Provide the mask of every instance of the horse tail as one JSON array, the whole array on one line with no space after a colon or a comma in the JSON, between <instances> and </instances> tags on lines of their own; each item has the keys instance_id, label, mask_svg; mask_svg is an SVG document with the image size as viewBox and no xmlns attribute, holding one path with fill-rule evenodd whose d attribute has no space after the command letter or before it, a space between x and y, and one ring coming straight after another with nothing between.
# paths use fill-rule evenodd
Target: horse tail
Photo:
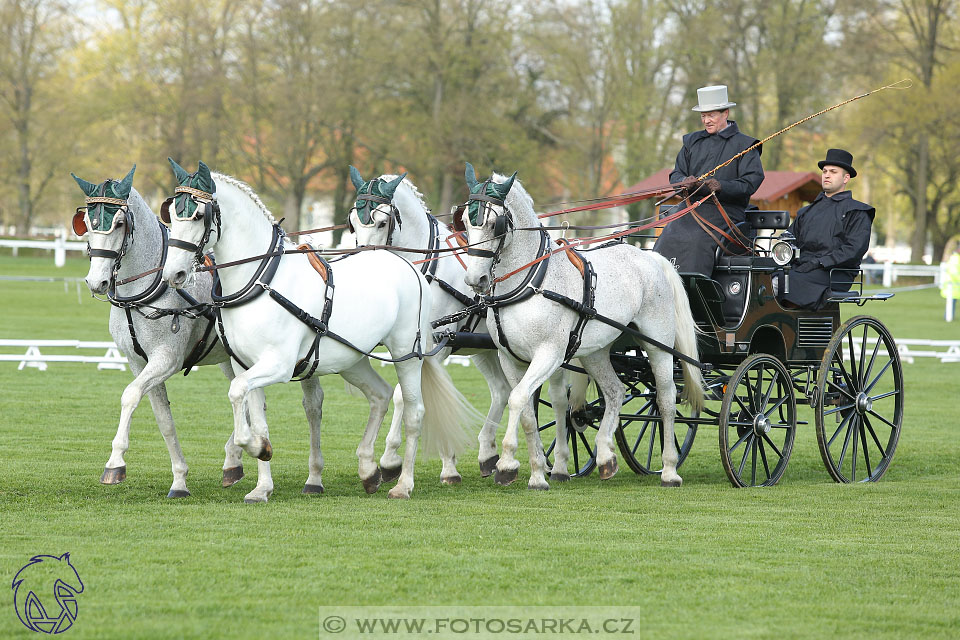
<instances>
[{"instance_id":1,"label":"horse tail","mask_svg":"<svg viewBox=\"0 0 960 640\"><path fill-rule=\"evenodd\" d=\"M698 357L696 334L696 325L692 315L688 297L683 282L672 263L659 254L652 252L648 253L658 259L658 263L668 282L672 291L674 303L676 335L674 347L681 353L697 361ZM684 389L681 399L689 404L692 410L699 412L704 408L704 383L700 368L684 360L681 364L683 373Z\"/></svg>"},{"instance_id":2,"label":"horse tail","mask_svg":"<svg viewBox=\"0 0 960 640\"><path fill-rule=\"evenodd\" d=\"M478 434L475 427L484 422L485 417L478 412L456 388L440 358L436 357L428 357L423 360L421 391L425 411L421 431L421 446L425 457L438 456L450 457L464 452L476 444Z\"/></svg>"}]
</instances>

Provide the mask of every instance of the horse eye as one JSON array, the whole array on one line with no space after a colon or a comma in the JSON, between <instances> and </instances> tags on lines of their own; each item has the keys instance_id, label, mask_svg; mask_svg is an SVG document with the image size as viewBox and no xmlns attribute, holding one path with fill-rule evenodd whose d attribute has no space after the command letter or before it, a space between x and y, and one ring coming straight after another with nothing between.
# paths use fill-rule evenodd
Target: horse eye
<instances>
[{"instance_id":1,"label":"horse eye","mask_svg":"<svg viewBox=\"0 0 960 640\"><path fill-rule=\"evenodd\" d=\"M377 228L383 228L386 226L386 222L381 221L381 222L378 223Z\"/></svg>"}]
</instances>

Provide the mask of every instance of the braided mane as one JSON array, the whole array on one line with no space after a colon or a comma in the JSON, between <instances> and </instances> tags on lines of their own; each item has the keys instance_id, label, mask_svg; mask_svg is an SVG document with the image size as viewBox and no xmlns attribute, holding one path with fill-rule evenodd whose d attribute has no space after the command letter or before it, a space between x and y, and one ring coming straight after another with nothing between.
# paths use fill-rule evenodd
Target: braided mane
<instances>
[{"instance_id":1,"label":"braided mane","mask_svg":"<svg viewBox=\"0 0 960 640\"><path fill-rule=\"evenodd\" d=\"M248 184L238 179L228 175L219 173L213 173L212 175L215 181L229 184L237 188L252 200L257 206L266 219L273 225L277 222L275 218L256 193Z\"/></svg>"},{"instance_id":2,"label":"braided mane","mask_svg":"<svg viewBox=\"0 0 960 640\"><path fill-rule=\"evenodd\" d=\"M422 194L415 185L409 178L404 178L402 184L406 185L417 198L418 199L426 214L430 214L431 212L430 208L428 207ZM395 174L385 174L379 177L384 180L391 181L399 176Z\"/></svg>"}]
</instances>

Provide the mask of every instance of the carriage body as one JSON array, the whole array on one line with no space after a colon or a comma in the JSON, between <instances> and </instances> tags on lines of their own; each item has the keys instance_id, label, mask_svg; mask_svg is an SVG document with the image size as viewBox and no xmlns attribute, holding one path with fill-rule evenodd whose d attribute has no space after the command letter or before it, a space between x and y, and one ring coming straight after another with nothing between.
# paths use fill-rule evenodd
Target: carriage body
<instances>
[{"instance_id":1,"label":"carriage body","mask_svg":"<svg viewBox=\"0 0 960 640\"><path fill-rule=\"evenodd\" d=\"M898 442L903 410L902 370L895 342L887 329L875 317L857 316L843 323L840 304L888 299L892 294L864 295L860 271L837 273L850 290L832 292L824 309L784 308L775 295L774 278L789 285L789 269L771 258L770 243L759 241L748 256L719 256L713 275L681 273L698 329L698 357L705 366L706 406L702 414L691 415L678 405L675 441L683 463L701 426L718 426L721 461L733 486L773 485L783 476L798 428L813 426L828 474L837 482L876 481L886 472ZM614 345L610 357L627 391L616 436L624 461L638 474L656 474L663 443L655 386L640 340L625 333ZM578 461L577 475L592 471L591 427L596 428L603 413L603 400L595 389L584 407L570 412L570 445ZM750 221L767 223L753 235L770 239L776 230L787 228L786 212L751 212ZM813 419L796 411L799 404L811 407ZM675 381L682 391L682 373L676 364Z\"/></svg>"}]
</instances>

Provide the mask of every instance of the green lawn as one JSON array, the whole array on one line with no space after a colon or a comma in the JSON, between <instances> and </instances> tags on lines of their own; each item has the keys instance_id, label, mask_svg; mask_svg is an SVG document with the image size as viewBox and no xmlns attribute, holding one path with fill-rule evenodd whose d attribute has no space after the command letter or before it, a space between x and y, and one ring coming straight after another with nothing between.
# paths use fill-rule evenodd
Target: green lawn
<instances>
[{"instance_id":1,"label":"green lawn","mask_svg":"<svg viewBox=\"0 0 960 640\"><path fill-rule=\"evenodd\" d=\"M800 431L789 467L777 488L732 490L720 465L716 429L702 428L682 472L682 489L660 489L655 478L634 476L622 463L617 477L601 484L596 474L538 493L524 489L528 468L522 446L521 481L506 489L479 477L474 452L461 458L462 486L440 486L438 461L419 461L413 498L402 503L386 499L386 489L367 497L357 480L355 452L365 414L365 401L345 394L340 378L327 377L324 413L325 496L300 495L306 475L307 432L296 384L267 390L276 489L268 505L243 505L242 496L253 487L255 464L246 459L247 478L230 490L219 487L224 442L232 425L224 380L216 367L173 379L167 386L190 470L190 499L165 500L171 477L169 459L146 401L134 417L125 483L110 488L97 482L109 454L127 372L97 371L93 365L51 364L46 373L0 362L0 579L10 580L32 555L69 553L86 586L70 637L232 637L236 638L317 637L320 605L444 605L454 617L467 605L603 606L630 613L639 637L957 637L960 633L960 445L956 433L960 365L921 359L904 366L907 387L904 426L893 465L879 484L847 486L831 483L821 463L812 425ZM107 304L77 295L74 284L1 282L0 338L107 339ZM960 339L960 323L942 323L943 303L936 291L923 289L858 309L881 318L897 337ZM50 257L8 257L0 257L0 275L83 276L87 262L75 258L56 271ZM486 408L486 387L475 368L448 368L474 406ZM0 607L0 637L30 637L15 615L11 590Z\"/></svg>"}]
</instances>

